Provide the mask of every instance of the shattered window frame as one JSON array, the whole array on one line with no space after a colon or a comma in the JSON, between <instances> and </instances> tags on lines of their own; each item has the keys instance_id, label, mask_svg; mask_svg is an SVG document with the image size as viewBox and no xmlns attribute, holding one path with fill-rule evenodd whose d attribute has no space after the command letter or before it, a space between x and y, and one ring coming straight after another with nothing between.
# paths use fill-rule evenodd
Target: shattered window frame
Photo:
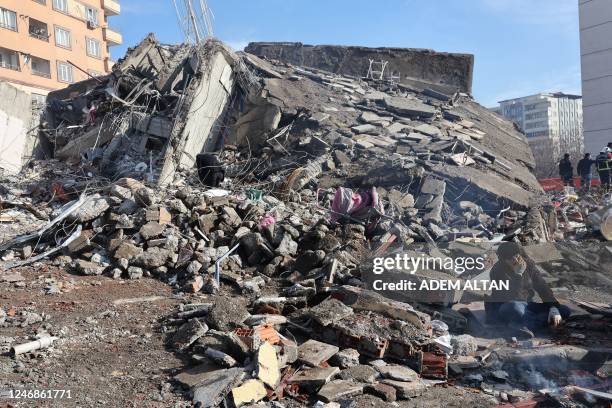
<instances>
[{"instance_id":1,"label":"shattered window frame","mask_svg":"<svg viewBox=\"0 0 612 408\"><path fill-rule=\"evenodd\" d=\"M72 48L72 42L71 31L68 29L54 24L55 44L56 46L67 49L71 50ZM58 31L62 31L67 34L68 45L63 45L65 44L60 43L60 38L62 37Z\"/></svg>"}]
</instances>

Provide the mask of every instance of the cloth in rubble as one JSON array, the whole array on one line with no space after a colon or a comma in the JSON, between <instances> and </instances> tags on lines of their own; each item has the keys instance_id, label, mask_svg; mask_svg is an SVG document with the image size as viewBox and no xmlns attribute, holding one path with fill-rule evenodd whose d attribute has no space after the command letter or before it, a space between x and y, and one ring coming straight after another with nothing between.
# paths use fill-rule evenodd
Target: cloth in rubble
<instances>
[{"instance_id":1,"label":"cloth in rubble","mask_svg":"<svg viewBox=\"0 0 612 408\"><path fill-rule=\"evenodd\" d=\"M338 187L335 194L331 207L332 212L331 221L336 222L342 219L349 219L366 222L369 226L374 221L378 221L381 215L384 215L384 208L378 194L376 188L372 187L370 191L355 192L348 188L342 187Z\"/></svg>"}]
</instances>

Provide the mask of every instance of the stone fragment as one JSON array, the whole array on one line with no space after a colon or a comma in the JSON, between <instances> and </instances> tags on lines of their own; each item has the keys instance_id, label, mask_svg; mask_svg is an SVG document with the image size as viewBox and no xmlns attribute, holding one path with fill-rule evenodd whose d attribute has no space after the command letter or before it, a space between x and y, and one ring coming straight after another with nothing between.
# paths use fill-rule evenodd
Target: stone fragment
<instances>
[{"instance_id":1,"label":"stone fragment","mask_svg":"<svg viewBox=\"0 0 612 408\"><path fill-rule=\"evenodd\" d=\"M257 375L260 380L274 390L279 383L281 375L277 356L275 348L268 341L264 341L259 348L257 355Z\"/></svg>"},{"instance_id":2,"label":"stone fragment","mask_svg":"<svg viewBox=\"0 0 612 408\"><path fill-rule=\"evenodd\" d=\"M267 394L264 384L260 380L252 379L247 381L239 387L237 387L232 390L233 401L235 406L238 407L248 403L254 403L259 401L264 398Z\"/></svg>"},{"instance_id":3,"label":"stone fragment","mask_svg":"<svg viewBox=\"0 0 612 408\"><path fill-rule=\"evenodd\" d=\"M410 99L402 97L384 97L384 105L390 110L400 115L405 115L411 117L423 117L425 118L434 116L437 112L436 108L430 105L428 105L416 99Z\"/></svg>"},{"instance_id":4,"label":"stone fragment","mask_svg":"<svg viewBox=\"0 0 612 408\"><path fill-rule=\"evenodd\" d=\"M311 339L300 345L298 349L298 360L306 364L316 367L320 366L324 362L328 360L339 351L339 347L315 340Z\"/></svg>"},{"instance_id":5,"label":"stone fragment","mask_svg":"<svg viewBox=\"0 0 612 408\"><path fill-rule=\"evenodd\" d=\"M209 347L205 350L204 355L209 358L216 363L224 367L230 368L237 366L237 361L231 356L222 351Z\"/></svg>"},{"instance_id":6,"label":"stone fragment","mask_svg":"<svg viewBox=\"0 0 612 408\"><path fill-rule=\"evenodd\" d=\"M367 385L364 390L366 394L367 393L375 396L380 398L385 401L392 402L396 401L396 396L397 392L395 388L389 385L381 383L376 383L378 384Z\"/></svg>"},{"instance_id":7,"label":"stone fragment","mask_svg":"<svg viewBox=\"0 0 612 408\"><path fill-rule=\"evenodd\" d=\"M95 195L88 197L81 206L68 216L69 220L79 223L83 223L91 221L97 218L102 215L105 211L109 209L110 205L105 197L101 197L99 194L95 194Z\"/></svg>"},{"instance_id":8,"label":"stone fragment","mask_svg":"<svg viewBox=\"0 0 612 408\"><path fill-rule=\"evenodd\" d=\"M155 221L152 221L147 223L140 228L139 232L142 238L147 241L160 236L163 232L165 228L164 226Z\"/></svg>"},{"instance_id":9,"label":"stone fragment","mask_svg":"<svg viewBox=\"0 0 612 408\"><path fill-rule=\"evenodd\" d=\"M478 345L476 342L475 338L467 334L461 335L455 335L451 337L451 344L453 347L453 353L460 356L467 356L474 353L478 350Z\"/></svg>"},{"instance_id":10,"label":"stone fragment","mask_svg":"<svg viewBox=\"0 0 612 408\"><path fill-rule=\"evenodd\" d=\"M351 380L355 382L362 383L373 383L378 376L378 372L372 367L368 365L356 365L341 371L339 375L341 379L347 380Z\"/></svg>"},{"instance_id":11,"label":"stone fragment","mask_svg":"<svg viewBox=\"0 0 612 408\"><path fill-rule=\"evenodd\" d=\"M84 275L88 275L93 276L102 274L105 268L105 267L97 263L78 259L75 263L75 269L80 273Z\"/></svg>"},{"instance_id":12,"label":"stone fragment","mask_svg":"<svg viewBox=\"0 0 612 408\"><path fill-rule=\"evenodd\" d=\"M340 371L338 367L329 367L325 368L319 367L315 367L310 369L300 370L288 379L288 384L298 384L302 387L311 388L320 386L326 383L335 375Z\"/></svg>"},{"instance_id":13,"label":"stone fragment","mask_svg":"<svg viewBox=\"0 0 612 408\"><path fill-rule=\"evenodd\" d=\"M406 381L404 382L414 381L419 378L418 374L413 370L408 367L399 365L385 365L385 366L377 368L381 375L386 378L399 381Z\"/></svg>"},{"instance_id":14,"label":"stone fragment","mask_svg":"<svg viewBox=\"0 0 612 408\"><path fill-rule=\"evenodd\" d=\"M381 383L391 386L396 389L397 395L397 399L405 399L414 398L421 395L425 392L427 387L425 383L420 380L409 382L405 382L387 379L385 379Z\"/></svg>"},{"instance_id":15,"label":"stone fragment","mask_svg":"<svg viewBox=\"0 0 612 408\"><path fill-rule=\"evenodd\" d=\"M154 191L146 187L144 187L137 190L134 195L135 202L140 206L145 208L153 205L156 201L156 197Z\"/></svg>"},{"instance_id":16,"label":"stone fragment","mask_svg":"<svg viewBox=\"0 0 612 408\"><path fill-rule=\"evenodd\" d=\"M210 408L219 406L225 397L230 391L232 387L240 381L244 377L244 372L242 368L227 369L211 371L207 371L201 374L197 379L197 384L192 387L194 405L203 408Z\"/></svg>"},{"instance_id":17,"label":"stone fragment","mask_svg":"<svg viewBox=\"0 0 612 408\"><path fill-rule=\"evenodd\" d=\"M147 269L151 269L162 266L166 263L171 256L170 251L162 248L157 247L147 248L147 250L134 258L133 263L136 265L143 267Z\"/></svg>"},{"instance_id":18,"label":"stone fragment","mask_svg":"<svg viewBox=\"0 0 612 408\"><path fill-rule=\"evenodd\" d=\"M206 318L209 325L216 330L229 331L234 329L242 324L250 315L247 309L245 299L240 297L234 297L216 296L211 299L213 305Z\"/></svg>"},{"instance_id":19,"label":"stone fragment","mask_svg":"<svg viewBox=\"0 0 612 408\"><path fill-rule=\"evenodd\" d=\"M333 364L338 366L344 369L355 366L359 364L359 360L360 354L356 349L349 348L340 351L333 356L330 360Z\"/></svg>"},{"instance_id":20,"label":"stone fragment","mask_svg":"<svg viewBox=\"0 0 612 408\"><path fill-rule=\"evenodd\" d=\"M188 281L185 286L185 291L192 293L196 293L200 291L203 288L204 284L204 279L203 277L198 275L194 278Z\"/></svg>"},{"instance_id":21,"label":"stone fragment","mask_svg":"<svg viewBox=\"0 0 612 408\"><path fill-rule=\"evenodd\" d=\"M318 396L323 400L327 402L340 401L338 400L349 398L361 394L363 391L363 386L350 381L340 380L333 380L323 386L319 391Z\"/></svg>"},{"instance_id":22,"label":"stone fragment","mask_svg":"<svg viewBox=\"0 0 612 408\"><path fill-rule=\"evenodd\" d=\"M143 253L143 248L139 247L132 243L125 241L123 241L117 248L112 256L116 259L125 259L129 260L134 258Z\"/></svg>"},{"instance_id":23,"label":"stone fragment","mask_svg":"<svg viewBox=\"0 0 612 408\"><path fill-rule=\"evenodd\" d=\"M143 277L144 273L143 269L138 267L130 266L127 270L128 275L129 279L139 279Z\"/></svg>"},{"instance_id":24,"label":"stone fragment","mask_svg":"<svg viewBox=\"0 0 612 408\"><path fill-rule=\"evenodd\" d=\"M340 301L330 297L310 309L309 314L319 323L325 327L335 321L342 319L353 314L353 309L345 305Z\"/></svg>"},{"instance_id":25,"label":"stone fragment","mask_svg":"<svg viewBox=\"0 0 612 408\"><path fill-rule=\"evenodd\" d=\"M208 331L207 325L201 322L197 318L193 318L182 325L172 337L170 342L174 347L180 351L184 351L201 337Z\"/></svg>"}]
</instances>

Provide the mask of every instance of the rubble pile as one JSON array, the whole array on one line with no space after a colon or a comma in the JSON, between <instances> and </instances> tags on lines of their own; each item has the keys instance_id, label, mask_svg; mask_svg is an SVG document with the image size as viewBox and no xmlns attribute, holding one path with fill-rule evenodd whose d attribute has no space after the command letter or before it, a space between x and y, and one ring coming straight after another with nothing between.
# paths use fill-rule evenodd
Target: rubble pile
<instances>
[{"instance_id":1,"label":"rubble pile","mask_svg":"<svg viewBox=\"0 0 612 408\"><path fill-rule=\"evenodd\" d=\"M388 402L422 395L428 387L447 381L451 350L473 357L462 366L454 356L455 372L472 366L480 348L467 337L450 337L448 330L465 331L467 319L453 310L409 299L390 299L364 288L371 258L403 249L453 258L492 250L497 242L513 240L529 244L553 241L557 227L556 208L547 201L531 171L535 166L525 138L508 123L460 92L442 93L434 86L422 89L387 81L365 80L235 53L215 40L199 46L161 46L151 35L119 62L111 75L86 81L51 94L41 135L53 159L34 163L18 178L7 179L0 191L0 200L46 222L35 225L28 220L4 236L0 248L5 271L49 259L75 273L133 280L152 276L171 285L177 293L193 301L162 321L169 347L197 364L176 376L199 406L215 406L230 397L235 405L292 398L303 403L336 402L365 392ZM202 152L216 152L208 157L212 179L195 166ZM418 277L434 274L457 279L453 270L416 270Z\"/></svg>"}]
</instances>

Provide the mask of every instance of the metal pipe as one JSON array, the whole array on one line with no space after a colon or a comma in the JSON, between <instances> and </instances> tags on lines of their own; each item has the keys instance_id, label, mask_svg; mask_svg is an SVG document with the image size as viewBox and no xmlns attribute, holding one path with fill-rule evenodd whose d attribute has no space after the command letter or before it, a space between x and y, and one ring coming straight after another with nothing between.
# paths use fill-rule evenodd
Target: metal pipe
<instances>
[{"instance_id":1,"label":"metal pipe","mask_svg":"<svg viewBox=\"0 0 612 408\"><path fill-rule=\"evenodd\" d=\"M219 258L217 260L215 263L215 278L218 286L220 283L220 273L221 269L220 265L221 261L222 261L234 252L238 248L240 244L238 243L232 248L227 252Z\"/></svg>"}]
</instances>

